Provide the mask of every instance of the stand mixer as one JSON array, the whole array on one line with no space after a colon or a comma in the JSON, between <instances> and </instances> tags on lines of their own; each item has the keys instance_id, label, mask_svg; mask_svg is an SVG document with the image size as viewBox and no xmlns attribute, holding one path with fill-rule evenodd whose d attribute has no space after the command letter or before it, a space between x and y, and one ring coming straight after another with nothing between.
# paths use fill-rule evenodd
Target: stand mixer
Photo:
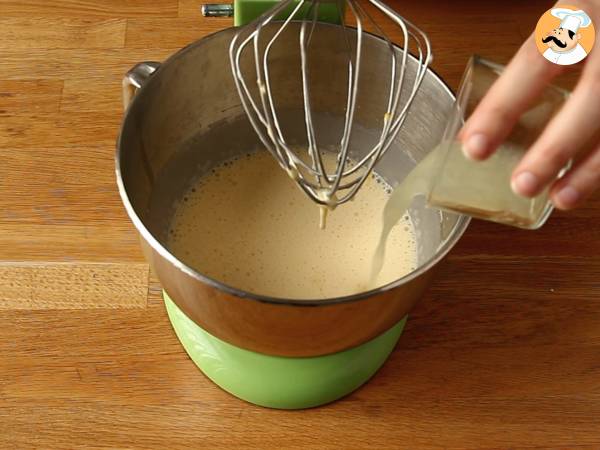
<instances>
[{"instance_id":1,"label":"stand mixer","mask_svg":"<svg viewBox=\"0 0 600 450\"><path fill-rule=\"evenodd\" d=\"M312 200L328 209L351 199L378 161L377 174L394 186L438 142L454 101L451 91L427 66L430 60L429 43L423 35L377 0L370 2L387 16L404 22L405 48L396 47L390 41L347 26L342 19L346 6L336 3L281 2L261 18L273 3L241 0L234 5L234 22L238 25L249 22L248 28L226 29L193 43L163 63L138 63L123 80L127 106L116 154L117 183L125 208L140 234L143 251L165 290L165 305L177 336L196 365L220 387L242 399L262 406L290 409L313 407L336 400L360 387L381 367L399 339L408 313L430 284L434 266L441 261L467 228L468 217L427 209L422 201L410 211L418 223L418 266L413 272L383 287L345 297L299 300L269 297L245 292L212 279L179 260L166 245L169 209L191 178L231 158L265 146ZM320 152L333 151L338 155L336 168L322 167ZM421 35L422 51L409 54L410 40ZM287 20L290 11L311 19L301 22ZM352 0L350 14L364 12ZM204 13L214 15L211 5L205 5ZM221 5L218 10L229 15L232 10ZM273 22L283 13L284 22Z\"/></svg>"}]
</instances>

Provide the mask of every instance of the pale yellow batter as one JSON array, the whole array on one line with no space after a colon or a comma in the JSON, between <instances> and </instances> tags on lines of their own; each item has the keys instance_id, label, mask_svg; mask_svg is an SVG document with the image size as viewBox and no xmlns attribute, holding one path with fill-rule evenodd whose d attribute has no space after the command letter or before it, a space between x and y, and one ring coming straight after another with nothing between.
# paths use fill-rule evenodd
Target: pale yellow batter
<instances>
[{"instance_id":1,"label":"pale yellow batter","mask_svg":"<svg viewBox=\"0 0 600 450\"><path fill-rule=\"evenodd\" d=\"M389 195L385 186L370 178L360 190L354 200L338 207L328 217L326 230L319 229L317 208L277 164L268 152L259 152L225 164L197 181L178 204L171 224L168 246L177 257L201 273L233 287L257 294L284 298L305 299L329 298L353 294L394 281L413 270L417 260L415 238L412 223L406 215L392 230L386 244L385 260L373 286L369 286L373 255L382 229L382 212Z\"/></svg>"}]
</instances>

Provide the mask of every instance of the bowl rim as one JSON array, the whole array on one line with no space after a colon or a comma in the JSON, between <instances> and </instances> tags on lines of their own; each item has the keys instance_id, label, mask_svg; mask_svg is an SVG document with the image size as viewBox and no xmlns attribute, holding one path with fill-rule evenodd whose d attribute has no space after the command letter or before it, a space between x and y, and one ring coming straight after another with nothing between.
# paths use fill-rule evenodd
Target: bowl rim
<instances>
[{"instance_id":1,"label":"bowl rim","mask_svg":"<svg viewBox=\"0 0 600 450\"><path fill-rule=\"evenodd\" d=\"M230 33L241 27L229 27L210 34L185 46L168 57L144 84L134 96L122 119L116 144L115 161L115 171L118 190L123 204L130 219L143 239L162 257L182 272L200 282L236 297L268 304L309 307L343 304L364 300L392 290L408 283L426 273L442 260L460 239L466 230L471 220L469 216L458 214L457 222L448 236L438 247L436 253L415 270L391 282L377 288L354 294L344 296L319 299L293 299L269 296L248 292L226 284L199 272L187 265L170 252L148 229L136 212L129 198L122 175L121 158L123 143L123 131L128 120L131 116L129 112L139 99L140 95L159 79L164 67L171 65L197 47L224 33ZM429 66L427 70L454 101L455 94L443 79ZM387 44L383 38L368 32L362 32L370 37ZM328 23L318 23L324 26L336 26ZM408 57L417 60L415 56L409 53ZM402 48L397 45L393 44L395 48Z\"/></svg>"}]
</instances>

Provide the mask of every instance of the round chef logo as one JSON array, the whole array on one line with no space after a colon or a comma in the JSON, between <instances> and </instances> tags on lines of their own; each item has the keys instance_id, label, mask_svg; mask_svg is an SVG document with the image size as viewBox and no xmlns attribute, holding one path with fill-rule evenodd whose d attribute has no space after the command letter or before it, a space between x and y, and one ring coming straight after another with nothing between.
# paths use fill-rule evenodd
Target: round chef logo
<instances>
[{"instance_id":1,"label":"round chef logo","mask_svg":"<svg viewBox=\"0 0 600 450\"><path fill-rule=\"evenodd\" d=\"M535 32L535 39L538 50L550 62L560 65L571 65L582 61L589 53L594 45L595 35L594 25L589 15L581 9L567 5L560 5L545 12L538 22Z\"/></svg>"}]
</instances>

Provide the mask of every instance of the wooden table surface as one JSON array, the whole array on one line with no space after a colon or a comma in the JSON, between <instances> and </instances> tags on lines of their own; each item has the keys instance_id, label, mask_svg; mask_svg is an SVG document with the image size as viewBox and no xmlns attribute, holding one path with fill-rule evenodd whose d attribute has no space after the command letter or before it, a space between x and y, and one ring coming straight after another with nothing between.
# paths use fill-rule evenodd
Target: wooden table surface
<instances>
[{"instance_id":1,"label":"wooden table surface","mask_svg":"<svg viewBox=\"0 0 600 450\"><path fill-rule=\"evenodd\" d=\"M0 0L0 448L180 448L184 447L321 448L600 448L600 196L571 214L556 213L542 230L533 233L475 221L452 253L425 299L417 306L391 359L369 384L339 402L313 410L289 412L263 409L245 403L221 391L200 373L185 354L167 320L157 281L150 275L137 244L136 234L120 203L115 184L113 154L121 115L120 78L136 61L161 60L189 42L232 24L229 19L202 19L198 0ZM435 54L434 69L455 89L469 54L474 53L505 63L551 3L543 1L470 2L396 1L391 3L430 34ZM572 85L576 74L561 79L562 85Z\"/></svg>"}]
</instances>

